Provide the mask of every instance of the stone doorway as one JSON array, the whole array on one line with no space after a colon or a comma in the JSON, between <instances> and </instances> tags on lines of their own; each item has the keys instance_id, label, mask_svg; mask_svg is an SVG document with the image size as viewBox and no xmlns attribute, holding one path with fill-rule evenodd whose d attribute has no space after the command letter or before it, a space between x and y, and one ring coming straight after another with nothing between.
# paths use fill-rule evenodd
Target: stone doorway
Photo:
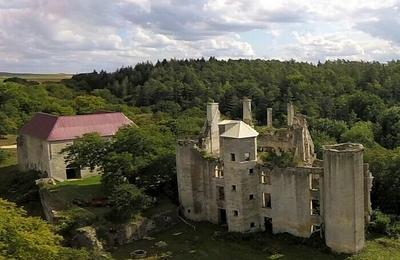
<instances>
[{"instance_id":1,"label":"stone doorway","mask_svg":"<svg viewBox=\"0 0 400 260\"><path fill-rule=\"evenodd\" d=\"M226 210L224 209L218 209L218 221L220 225L227 225L227 219Z\"/></svg>"}]
</instances>

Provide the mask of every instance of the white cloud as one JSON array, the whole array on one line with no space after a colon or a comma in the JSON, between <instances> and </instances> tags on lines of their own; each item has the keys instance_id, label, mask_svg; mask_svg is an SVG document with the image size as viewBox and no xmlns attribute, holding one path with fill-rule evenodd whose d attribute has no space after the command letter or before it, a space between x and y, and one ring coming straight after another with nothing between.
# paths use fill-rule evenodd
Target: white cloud
<instances>
[{"instance_id":1,"label":"white cloud","mask_svg":"<svg viewBox=\"0 0 400 260\"><path fill-rule=\"evenodd\" d=\"M65 72L89 71L93 69L104 69L113 70L120 66L132 65L137 62L148 60L154 61L165 58L192 58L212 56L223 58L251 58L258 57L307 60L312 61L339 58L387 61L399 57L400 36L398 28L400 24L400 0L345 0L332 1L296 0L269 1L259 0L116 0L56 0L0 0L0 71ZM239 35L250 31L263 33L263 37L252 34L253 39ZM264 43L266 37L270 37L269 41Z\"/></svg>"}]
</instances>

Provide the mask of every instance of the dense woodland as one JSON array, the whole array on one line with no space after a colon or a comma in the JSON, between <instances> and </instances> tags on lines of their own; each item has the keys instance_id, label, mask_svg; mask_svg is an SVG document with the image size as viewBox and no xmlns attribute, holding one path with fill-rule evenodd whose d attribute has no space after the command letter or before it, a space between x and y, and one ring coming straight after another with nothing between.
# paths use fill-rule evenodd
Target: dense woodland
<instances>
[{"instance_id":1,"label":"dense woodland","mask_svg":"<svg viewBox=\"0 0 400 260\"><path fill-rule=\"evenodd\" d=\"M140 137L155 148L146 152L145 165L126 165L132 179L139 172L155 173L156 166L167 165L162 171L172 177L174 172L173 164L164 164L174 157L174 143L176 138L195 135L201 130L205 117L206 102L212 100L220 103L220 111L229 118L241 118L241 100L245 95L253 100L254 116L259 125L266 124L266 107L272 107L274 112L274 126L279 127L284 125L286 114L286 104L289 100L294 103L297 111L307 115L319 158L323 157L321 147L325 144L349 141L363 143L366 147L365 160L369 162L374 176L373 206L387 213L400 215L400 61L395 61L384 64L376 62L355 62L340 60L314 64L291 61L286 62L258 60L233 60L221 61L212 58L193 60L175 60L153 63L142 63L135 66L122 68L112 73L102 71L75 75L70 79L58 83L50 82L38 83L15 78L8 79L0 84L0 134L15 133L35 112L40 111L58 114L82 114L100 111L121 111L134 120L143 130L132 134ZM116 156L116 160L126 161L123 156L129 157L131 162L138 161L139 154L127 154L123 151L118 151L115 147L109 149L110 155ZM130 139L122 133L115 141L123 140L125 146L137 145L138 139L134 137ZM156 188L170 184L167 180ZM151 191L151 187L143 186ZM103 168L108 166L103 162Z\"/></svg>"}]
</instances>

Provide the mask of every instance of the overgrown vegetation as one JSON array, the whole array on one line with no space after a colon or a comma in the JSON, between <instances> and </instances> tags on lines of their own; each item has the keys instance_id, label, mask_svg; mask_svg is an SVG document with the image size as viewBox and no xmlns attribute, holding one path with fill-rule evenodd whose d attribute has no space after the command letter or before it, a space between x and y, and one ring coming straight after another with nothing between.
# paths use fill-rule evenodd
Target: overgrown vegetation
<instances>
[{"instance_id":1,"label":"overgrown vegetation","mask_svg":"<svg viewBox=\"0 0 400 260\"><path fill-rule=\"evenodd\" d=\"M15 206L16 205L0 198L0 258L5 256L5 259L31 259L35 260L44 259L100 259L93 256L93 257L87 252L83 250L77 250L61 246L62 237L55 234L51 226L42 219L35 217L28 217L25 211Z\"/></svg>"}]
</instances>

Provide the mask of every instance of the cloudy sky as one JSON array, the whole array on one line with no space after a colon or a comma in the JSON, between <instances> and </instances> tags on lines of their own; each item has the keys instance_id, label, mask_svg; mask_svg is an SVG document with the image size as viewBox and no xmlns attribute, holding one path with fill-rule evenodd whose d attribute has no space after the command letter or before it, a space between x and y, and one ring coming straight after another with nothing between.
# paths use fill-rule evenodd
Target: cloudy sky
<instances>
[{"instance_id":1,"label":"cloudy sky","mask_svg":"<svg viewBox=\"0 0 400 260\"><path fill-rule=\"evenodd\" d=\"M330 59L369 60L387 61L400 58L400 0L238 0L0 0L0 71L21 72L64 72L73 73L104 69L111 71L119 67L131 65L141 61L154 61L165 58L194 58L214 56L218 58L257 58L286 60L291 59L315 62Z\"/></svg>"}]
</instances>

